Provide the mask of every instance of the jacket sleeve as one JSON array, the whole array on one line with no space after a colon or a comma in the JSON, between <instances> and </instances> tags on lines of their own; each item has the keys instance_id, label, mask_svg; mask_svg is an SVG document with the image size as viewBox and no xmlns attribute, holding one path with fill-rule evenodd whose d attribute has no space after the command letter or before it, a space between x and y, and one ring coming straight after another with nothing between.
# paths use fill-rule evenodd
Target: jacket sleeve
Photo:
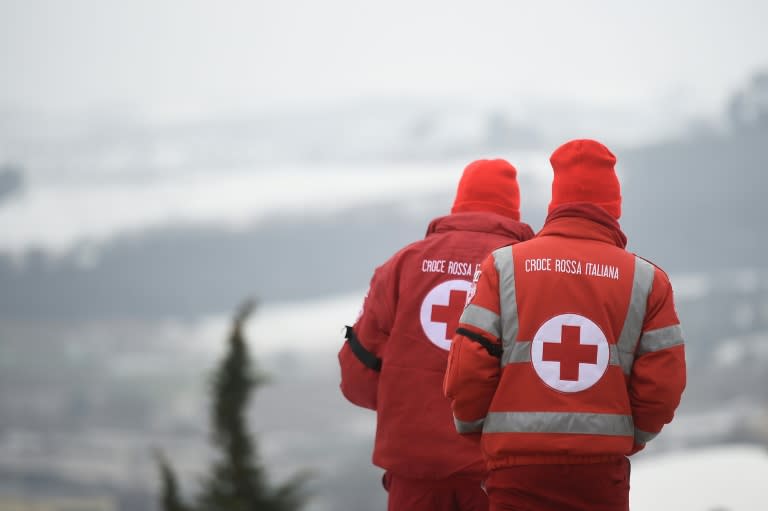
<instances>
[{"instance_id":1,"label":"jacket sleeve","mask_svg":"<svg viewBox=\"0 0 768 511\"><path fill-rule=\"evenodd\" d=\"M373 356L381 360L394 320L394 314L396 303L395 292L397 285L393 262L389 261L375 271L360 314L352 329L359 344L358 349L362 348ZM343 395L353 404L376 411L380 369L371 368L353 351L349 337L342 347L338 355L341 373L340 387Z\"/></svg>"},{"instance_id":2,"label":"jacket sleeve","mask_svg":"<svg viewBox=\"0 0 768 511\"><path fill-rule=\"evenodd\" d=\"M453 338L450 350L443 390L446 397L450 400L457 432L464 434L477 433L481 431L492 400L499 382L500 372L500 359L491 352L501 350L499 323L499 307L498 276L491 255L482 264L480 277L475 284L475 294L465 309L460 319L458 333Z\"/></svg>"},{"instance_id":3,"label":"jacket sleeve","mask_svg":"<svg viewBox=\"0 0 768 511\"><path fill-rule=\"evenodd\" d=\"M683 334L675 308L672 288L667 276L659 268L654 268L654 279L648 299L642 334L637 345L634 363L629 382L629 391L635 429L635 444L633 452L639 451L671 421L680 402L686 383L686 370Z\"/></svg>"}]
</instances>

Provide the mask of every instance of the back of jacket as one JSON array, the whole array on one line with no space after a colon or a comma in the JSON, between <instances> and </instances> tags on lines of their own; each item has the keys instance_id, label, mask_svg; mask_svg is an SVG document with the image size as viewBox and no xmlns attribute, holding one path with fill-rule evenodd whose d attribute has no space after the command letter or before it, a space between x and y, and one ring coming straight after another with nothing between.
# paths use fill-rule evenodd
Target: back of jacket
<instances>
[{"instance_id":1,"label":"back of jacket","mask_svg":"<svg viewBox=\"0 0 768 511\"><path fill-rule=\"evenodd\" d=\"M586 218L565 217L549 222L534 240L495 251L483 265L483 273L474 299L461 318L461 327L501 344L501 359L494 358L475 341L458 335L446 381L446 393L452 397L458 427L468 432L482 428L482 447L491 468L515 464L595 462L636 452L671 420L686 381L682 334L672 300L672 289L665 274L650 263L624 250L610 230Z\"/></svg>"},{"instance_id":2,"label":"back of jacket","mask_svg":"<svg viewBox=\"0 0 768 511\"><path fill-rule=\"evenodd\" d=\"M437 219L431 224L425 239L405 247L375 271L362 312L353 329L361 345L381 359L380 373L364 366L346 342L339 355L342 373L341 391L352 403L377 410L377 428L373 459L376 465L406 477L440 479L454 474L481 475L485 470L476 440L456 435L449 403L441 392L450 344L471 287L473 278L483 259L496 248L530 238L533 234L528 226L499 215L487 213L460 213Z\"/></svg>"}]
</instances>

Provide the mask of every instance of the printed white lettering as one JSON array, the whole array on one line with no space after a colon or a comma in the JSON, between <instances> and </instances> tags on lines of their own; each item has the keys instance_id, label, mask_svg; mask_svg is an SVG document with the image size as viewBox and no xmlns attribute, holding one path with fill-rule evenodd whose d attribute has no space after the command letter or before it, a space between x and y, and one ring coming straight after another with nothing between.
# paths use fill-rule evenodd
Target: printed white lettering
<instances>
[{"instance_id":1,"label":"printed white lettering","mask_svg":"<svg viewBox=\"0 0 768 511\"><path fill-rule=\"evenodd\" d=\"M463 262L450 261L448 265L448 273L452 275L465 276L472 276L472 267L471 263Z\"/></svg>"},{"instance_id":2,"label":"printed white lettering","mask_svg":"<svg viewBox=\"0 0 768 511\"><path fill-rule=\"evenodd\" d=\"M619 270L616 266L597 263L588 262L586 265L586 275L608 278L615 280L619 280Z\"/></svg>"},{"instance_id":3,"label":"printed white lettering","mask_svg":"<svg viewBox=\"0 0 768 511\"><path fill-rule=\"evenodd\" d=\"M601 277L615 280L619 280L619 268L613 265L589 262L573 259L554 259L554 269L551 258L530 258L525 260L524 265L525 272L551 271L574 275L583 275Z\"/></svg>"},{"instance_id":4,"label":"printed white lettering","mask_svg":"<svg viewBox=\"0 0 768 511\"><path fill-rule=\"evenodd\" d=\"M582 266L580 261L568 259L555 259L555 271L558 272L578 275L582 275Z\"/></svg>"},{"instance_id":5,"label":"printed white lettering","mask_svg":"<svg viewBox=\"0 0 768 511\"><path fill-rule=\"evenodd\" d=\"M537 258L533 259L525 259L525 272L542 271L551 271L551 258Z\"/></svg>"},{"instance_id":6,"label":"printed white lettering","mask_svg":"<svg viewBox=\"0 0 768 511\"><path fill-rule=\"evenodd\" d=\"M475 271L473 277L473 282L476 283L478 282L482 273L481 268L481 264L477 264L475 268Z\"/></svg>"},{"instance_id":7,"label":"printed white lettering","mask_svg":"<svg viewBox=\"0 0 768 511\"><path fill-rule=\"evenodd\" d=\"M437 273L445 273L445 260L423 260L422 265L422 272Z\"/></svg>"}]
</instances>

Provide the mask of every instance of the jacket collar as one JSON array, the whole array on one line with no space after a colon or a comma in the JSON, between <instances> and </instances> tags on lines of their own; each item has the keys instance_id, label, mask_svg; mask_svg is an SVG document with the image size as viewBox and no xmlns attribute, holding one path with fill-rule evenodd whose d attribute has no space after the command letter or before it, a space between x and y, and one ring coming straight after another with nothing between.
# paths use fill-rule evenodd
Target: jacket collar
<instances>
[{"instance_id":1,"label":"jacket collar","mask_svg":"<svg viewBox=\"0 0 768 511\"><path fill-rule=\"evenodd\" d=\"M519 241L524 241L533 237L534 233L529 225L495 213L485 212L468 212L464 213L456 213L436 218L430 222L426 232L426 236L436 233L451 231L470 231L496 234L517 239Z\"/></svg>"},{"instance_id":2,"label":"jacket collar","mask_svg":"<svg viewBox=\"0 0 768 511\"><path fill-rule=\"evenodd\" d=\"M574 238L597 240L616 245L621 248L625 248L627 244L627 237L622 231L617 220L603 209L593 204L584 202L565 204L557 207L550 212L537 236L557 235Z\"/></svg>"}]
</instances>

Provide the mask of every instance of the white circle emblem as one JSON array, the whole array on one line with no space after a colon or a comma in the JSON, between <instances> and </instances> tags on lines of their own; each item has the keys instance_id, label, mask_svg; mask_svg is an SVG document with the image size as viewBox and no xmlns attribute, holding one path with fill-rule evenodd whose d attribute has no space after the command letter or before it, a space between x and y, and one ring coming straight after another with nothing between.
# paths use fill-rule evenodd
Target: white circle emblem
<instances>
[{"instance_id":1,"label":"white circle emblem","mask_svg":"<svg viewBox=\"0 0 768 511\"><path fill-rule=\"evenodd\" d=\"M422 328L427 338L434 344L444 350L449 350L453 336L458 325L459 319L466 305L467 297L471 287L471 282L457 279L443 282L432 289L423 300L420 311L420 320Z\"/></svg>"},{"instance_id":2,"label":"white circle emblem","mask_svg":"<svg viewBox=\"0 0 768 511\"><path fill-rule=\"evenodd\" d=\"M539 328L534 337L531 348L531 358L536 374L549 386L562 392L576 392L584 390L592 386L600 380L607 368L609 357L609 347L606 337L600 328L588 318L575 314L562 314L549 319Z\"/></svg>"}]
</instances>

